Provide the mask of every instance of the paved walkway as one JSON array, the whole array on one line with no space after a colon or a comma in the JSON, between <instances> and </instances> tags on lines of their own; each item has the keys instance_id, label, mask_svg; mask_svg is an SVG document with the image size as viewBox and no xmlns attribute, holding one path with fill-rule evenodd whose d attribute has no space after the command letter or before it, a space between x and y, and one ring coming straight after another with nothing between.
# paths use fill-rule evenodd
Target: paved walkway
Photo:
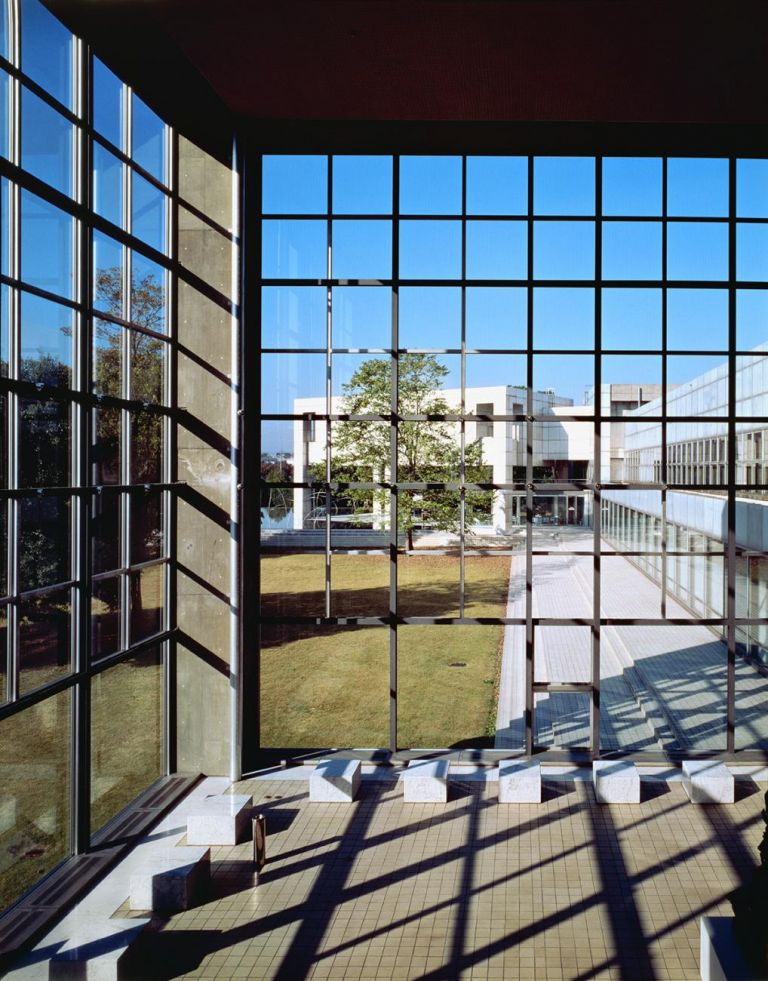
<instances>
[{"instance_id":1,"label":"paved walkway","mask_svg":"<svg viewBox=\"0 0 768 981\"><path fill-rule=\"evenodd\" d=\"M708 627L691 625L604 627L601 632L601 743L603 750L725 750L726 648ZM551 534L534 545L564 554L534 557L533 617L591 618L593 609L592 557L567 554L569 550L591 549L591 533L573 533L556 537ZM543 682L589 682L591 669L590 626L546 626L537 628L535 638L535 680ZM661 590L632 563L618 554L601 560L601 609L605 617L654 618L661 617ZM522 745L525 698L525 629L506 627L497 719L496 747L516 748ZM581 693L536 694L534 716L536 741L541 745L582 746L589 744L589 696ZM764 746L768 740L768 681L740 658L737 664L737 748ZM525 557L512 557L507 609L508 617L525 617ZM667 617L691 616L679 603L668 597Z\"/></svg>"}]
</instances>

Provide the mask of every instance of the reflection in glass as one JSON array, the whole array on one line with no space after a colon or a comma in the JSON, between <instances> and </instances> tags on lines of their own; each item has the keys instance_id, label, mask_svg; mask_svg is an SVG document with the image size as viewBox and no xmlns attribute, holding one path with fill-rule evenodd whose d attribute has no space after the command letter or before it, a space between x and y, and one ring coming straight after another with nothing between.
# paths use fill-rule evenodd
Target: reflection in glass
<instances>
[{"instance_id":1,"label":"reflection in glass","mask_svg":"<svg viewBox=\"0 0 768 981\"><path fill-rule=\"evenodd\" d=\"M430 214L460 214L462 209L462 162L460 157L436 156L401 156L400 161L400 213L424 215Z\"/></svg>"},{"instance_id":2,"label":"reflection in glass","mask_svg":"<svg viewBox=\"0 0 768 981\"><path fill-rule=\"evenodd\" d=\"M157 564L129 573L130 591L130 609L129 626L130 632L129 643L135 644L148 637L160 632L164 625L165 564Z\"/></svg>"},{"instance_id":3,"label":"reflection in glass","mask_svg":"<svg viewBox=\"0 0 768 981\"><path fill-rule=\"evenodd\" d=\"M93 389L96 394L110 396L118 398L123 397L123 335L125 329L109 321L93 318Z\"/></svg>"},{"instance_id":4,"label":"reflection in glass","mask_svg":"<svg viewBox=\"0 0 768 981\"><path fill-rule=\"evenodd\" d=\"M262 225L262 277L267 278L304 279L321 279L327 275L327 222L319 220L283 220L263 220Z\"/></svg>"},{"instance_id":5,"label":"reflection in glass","mask_svg":"<svg viewBox=\"0 0 768 981\"><path fill-rule=\"evenodd\" d=\"M19 422L19 481L21 487L43 487L70 486L70 443L71 433L70 406L66 401L50 400L20 399Z\"/></svg>"},{"instance_id":6,"label":"reflection in glass","mask_svg":"<svg viewBox=\"0 0 768 981\"><path fill-rule=\"evenodd\" d=\"M320 287L263 287L262 292L261 322L262 326L262 347L267 348L325 348L327 327L326 319L327 309L327 289ZM336 329L341 312L334 310L334 327ZM336 346L369 346L348 344L335 341ZM336 295L338 291L334 291L334 303Z\"/></svg>"},{"instance_id":7,"label":"reflection in glass","mask_svg":"<svg viewBox=\"0 0 768 981\"><path fill-rule=\"evenodd\" d=\"M534 279L552 279L577 280L594 278L594 269L595 235L593 222L534 222Z\"/></svg>"},{"instance_id":8,"label":"reflection in glass","mask_svg":"<svg viewBox=\"0 0 768 981\"><path fill-rule=\"evenodd\" d=\"M73 272L72 257L74 222L69 215L45 201L26 191L21 191L21 275L23 280L31 285L67 298L73 298Z\"/></svg>"},{"instance_id":9,"label":"reflection in glass","mask_svg":"<svg viewBox=\"0 0 768 981\"><path fill-rule=\"evenodd\" d=\"M468 215L526 215L528 210L528 161L526 157L469 156L466 163L467 171L466 206Z\"/></svg>"},{"instance_id":10,"label":"reflection in glass","mask_svg":"<svg viewBox=\"0 0 768 981\"><path fill-rule=\"evenodd\" d=\"M98 406L93 412L92 478L97 485L121 483L122 412L118 407Z\"/></svg>"},{"instance_id":11,"label":"reflection in glass","mask_svg":"<svg viewBox=\"0 0 768 981\"><path fill-rule=\"evenodd\" d=\"M71 387L73 328L73 310L25 292L21 296L21 346L19 376L24 381L56 387Z\"/></svg>"},{"instance_id":12,"label":"reflection in glass","mask_svg":"<svg viewBox=\"0 0 768 981\"><path fill-rule=\"evenodd\" d=\"M92 583L91 596L91 654L95 659L119 651L121 645L120 640L121 577L117 576L107 579L96 580Z\"/></svg>"},{"instance_id":13,"label":"reflection in glass","mask_svg":"<svg viewBox=\"0 0 768 981\"><path fill-rule=\"evenodd\" d=\"M327 210L327 158L322 156L281 154L277 155L263 155L262 160L262 211L266 214L324 214Z\"/></svg>"},{"instance_id":14,"label":"reflection in glass","mask_svg":"<svg viewBox=\"0 0 768 981\"><path fill-rule=\"evenodd\" d=\"M322 627L286 625L263 625L261 633L260 688L263 693L260 714L260 746L265 747L374 747L388 743L389 631L380 627ZM350 690L356 693L354 700L349 698Z\"/></svg>"},{"instance_id":15,"label":"reflection in glass","mask_svg":"<svg viewBox=\"0 0 768 981\"><path fill-rule=\"evenodd\" d=\"M0 908L5 908L71 853L69 837L71 789L71 691L64 691L5 719L0 722L0 784L3 788L7 822L3 837L4 867L0 882Z\"/></svg>"},{"instance_id":16,"label":"reflection in glass","mask_svg":"<svg viewBox=\"0 0 768 981\"><path fill-rule=\"evenodd\" d=\"M131 536L131 547L130 558L131 564L138 564L161 557L163 550L162 491L135 493L130 494Z\"/></svg>"},{"instance_id":17,"label":"reflection in glass","mask_svg":"<svg viewBox=\"0 0 768 981\"><path fill-rule=\"evenodd\" d=\"M18 609L19 625L19 692L23 695L70 673L70 639L71 597L69 588L20 601Z\"/></svg>"},{"instance_id":18,"label":"reflection in glass","mask_svg":"<svg viewBox=\"0 0 768 981\"><path fill-rule=\"evenodd\" d=\"M131 255L131 290L129 319L135 324L158 333L166 333L167 287L166 283L167 275L162 266L134 251Z\"/></svg>"},{"instance_id":19,"label":"reflection in glass","mask_svg":"<svg viewBox=\"0 0 768 981\"><path fill-rule=\"evenodd\" d=\"M527 274L527 224L523 222L501 221L468 221L466 227L467 242L466 273L467 278L476 279L524 279Z\"/></svg>"},{"instance_id":20,"label":"reflection in glass","mask_svg":"<svg viewBox=\"0 0 768 981\"><path fill-rule=\"evenodd\" d=\"M336 155L333 159L333 210L335 214L390 214L392 210L392 158L388 156L352 156ZM318 200L322 200L322 191L316 195Z\"/></svg>"},{"instance_id":21,"label":"reflection in glass","mask_svg":"<svg viewBox=\"0 0 768 981\"><path fill-rule=\"evenodd\" d=\"M391 277L392 265L392 224L388 221L345 220L332 222L332 277L339 279L386 279Z\"/></svg>"},{"instance_id":22,"label":"reflection in glass","mask_svg":"<svg viewBox=\"0 0 768 981\"><path fill-rule=\"evenodd\" d=\"M92 233L93 239L93 301L96 308L119 318L124 318L123 301L124 294L123 283L124 249L119 243L94 229Z\"/></svg>"},{"instance_id":23,"label":"reflection in glass","mask_svg":"<svg viewBox=\"0 0 768 981\"><path fill-rule=\"evenodd\" d=\"M461 277L462 244L461 239L461 223L452 221L434 221L426 220L414 221L402 220L399 225L400 244L399 265L400 277L406 279L452 279Z\"/></svg>"},{"instance_id":24,"label":"reflection in glass","mask_svg":"<svg viewBox=\"0 0 768 981\"><path fill-rule=\"evenodd\" d=\"M146 411L131 414L131 483L157 483L162 481L163 419L161 415Z\"/></svg>"},{"instance_id":25,"label":"reflection in glass","mask_svg":"<svg viewBox=\"0 0 768 981\"><path fill-rule=\"evenodd\" d=\"M91 833L95 832L163 774L163 672L161 648L154 647L93 676L91 684Z\"/></svg>"},{"instance_id":26,"label":"reflection in glass","mask_svg":"<svg viewBox=\"0 0 768 981\"><path fill-rule=\"evenodd\" d=\"M99 144L94 141L93 148L93 206L96 213L105 219L121 227L123 223L123 165L120 160Z\"/></svg>"},{"instance_id":27,"label":"reflection in glass","mask_svg":"<svg viewBox=\"0 0 768 981\"><path fill-rule=\"evenodd\" d=\"M21 69L31 78L68 108L73 109L74 86L73 81L73 36L59 20L51 14L39 0L21 0Z\"/></svg>"},{"instance_id":28,"label":"reflection in glass","mask_svg":"<svg viewBox=\"0 0 768 981\"><path fill-rule=\"evenodd\" d=\"M132 157L135 162L152 176L162 183L166 183L165 164L165 126L161 119L140 99L134 93L132 97L131 115L132 127Z\"/></svg>"},{"instance_id":29,"label":"reflection in glass","mask_svg":"<svg viewBox=\"0 0 768 981\"><path fill-rule=\"evenodd\" d=\"M66 195L72 195L73 187L72 175L73 171L73 126L67 119L28 89L22 88L21 164L24 169Z\"/></svg>"},{"instance_id":30,"label":"reflection in glass","mask_svg":"<svg viewBox=\"0 0 768 981\"><path fill-rule=\"evenodd\" d=\"M64 497L43 495L23 498L19 501L19 560L18 572L19 590L23 592L68 581L70 577L70 500Z\"/></svg>"},{"instance_id":31,"label":"reflection in glass","mask_svg":"<svg viewBox=\"0 0 768 981\"><path fill-rule=\"evenodd\" d=\"M120 521L121 495L117 493L100 493L92 497L91 518L91 550L93 573L98 574L116 569L122 565L120 554Z\"/></svg>"},{"instance_id":32,"label":"reflection in glass","mask_svg":"<svg viewBox=\"0 0 768 981\"><path fill-rule=\"evenodd\" d=\"M129 337L131 360L131 373L130 398L140 402L159 404L163 402L164 373L166 349L166 342L154 337L132 330Z\"/></svg>"}]
</instances>

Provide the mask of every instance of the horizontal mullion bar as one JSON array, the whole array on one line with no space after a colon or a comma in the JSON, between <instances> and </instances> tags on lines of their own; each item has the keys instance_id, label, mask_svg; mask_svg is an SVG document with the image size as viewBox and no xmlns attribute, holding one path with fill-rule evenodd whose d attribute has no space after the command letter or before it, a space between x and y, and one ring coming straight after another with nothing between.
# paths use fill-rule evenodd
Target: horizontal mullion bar
<instances>
[{"instance_id":1,"label":"horizontal mullion bar","mask_svg":"<svg viewBox=\"0 0 768 981\"><path fill-rule=\"evenodd\" d=\"M595 687L591 683L587 682L534 682L532 687L534 692L539 693L547 692L554 693L566 693L570 692L577 693L591 693Z\"/></svg>"},{"instance_id":2,"label":"horizontal mullion bar","mask_svg":"<svg viewBox=\"0 0 768 981\"><path fill-rule=\"evenodd\" d=\"M132 330L169 344L173 341L167 333L152 330L132 321L123 319L113 314L91 306L86 312L95 320L102 320Z\"/></svg>"},{"instance_id":3,"label":"horizontal mullion bar","mask_svg":"<svg viewBox=\"0 0 768 981\"><path fill-rule=\"evenodd\" d=\"M0 489L0 499L18 499L48 496L76 496L99 495L103 493L130 493L134 494L145 493L161 490L173 490L187 485L186 481L157 483L88 485L83 486Z\"/></svg>"}]
</instances>

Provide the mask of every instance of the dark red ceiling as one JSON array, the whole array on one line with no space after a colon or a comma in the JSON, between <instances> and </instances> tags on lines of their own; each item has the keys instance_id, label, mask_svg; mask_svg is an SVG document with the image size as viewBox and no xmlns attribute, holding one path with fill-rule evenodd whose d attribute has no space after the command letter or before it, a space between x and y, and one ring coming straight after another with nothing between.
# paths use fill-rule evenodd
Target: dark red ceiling
<instances>
[{"instance_id":1,"label":"dark red ceiling","mask_svg":"<svg viewBox=\"0 0 768 981\"><path fill-rule=\"evenodd\" d=\"M339 120L719 122L760 123L768 121L768 2L762 0L362 0L52 0L51 5L87 29L90 23L108 45L138 46L132 57L141 63L141 39L155 32L154 52L146 62L159 65L157 36L172 40L233 112L252 120Z\"/></svg>"}]
</instances>

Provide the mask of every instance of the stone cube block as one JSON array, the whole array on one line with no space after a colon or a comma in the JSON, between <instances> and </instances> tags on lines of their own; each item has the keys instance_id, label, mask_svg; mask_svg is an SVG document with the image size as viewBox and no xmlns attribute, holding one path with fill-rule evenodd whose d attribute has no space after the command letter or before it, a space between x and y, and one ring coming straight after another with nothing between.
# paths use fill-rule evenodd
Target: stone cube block
<instances>
[{"instance_id":1,"label":"stone cube block","mask_svg":"<svg viewBox=\"0 0 768 981\"><path fill-rule=\"evenodd\" d=\"M541 767L539 761L525 760L506 760L499 763L498 776L499 803L541 803Z\"/></svg>"},{"instance_id":2,"label":"stone cube block","mask_svg":"<svg viewBox=\"0 0 768 981\"><path fill-rule=\"evenodd\" d=\"M411 803L446 803L448 795L448 780L449 762L445 759L433 760L412 760L409 764L402 776L404 801Z\"/></svg>"},{"instance_id":3,"label":"stone cube block","mask_svg":"<svg viewBox=\"0 0 768 981\"><path fill-rule=\"evenodd\" d=\"M628 760L605 760L594 762L592 771L594 791L598 803L633 804L640 803L641 798L639 773L636 766Z\"/></svg>"},{"instance_id":4,"label":"stone cube block","mask_svg":"<svg viewBox=\"0 0 768 981\"><path fill-rule=\"evenodd\" d=\"M163 912L174 912L189 909L210 880L210 851L209 847L171 847L152 852L130 876L130 909Z\"/></svg>"},{"instance_id":5,"label":"stone cube block","mask_svg":"<svg viewBox=\"0 0 768 981\"><path fill-rule=\"evenodd\" d=\"M723 763L712 760L694 760L682 762L682 780L684 789L693 803L733 803L735 796L735 787L734 778L727 768Z\"/></svg>"},{"instance_id":6,"label":"stone cube block","mask_svg":"<svg viewBox=\"0 0 768 981\"><path fill-rule=\"evenodd\" d=\"M351 803L355 798L359 789L361 774L360 761L354 760L332 759L318 764L310 775L309 786L309 799L314 802Z\"/></svg>"},{"instance_id":7,"label":"stone cube block","mask_svg":"<svg viewBox=\"0 0 768 981\"><path fill-rule=\"evenodd\" d=\"M51 981L116 981L125 977L125 968L130 952L130 946L149 922L147 918L111 919L106 918L98 920L75 918L73 931L62 947L48 962L48 976Z\"/></svg>"},{"instance_id":8,"label":"stone cube block","mask_svg":"<svg viewBox=\"0 0 768 981\"><path fill-rule=\"evenodd\" d=\"M219 794L202 799L189 814L187 821L187 845L235 845L240 841L248 825L254 798L249 795L241 795Z\"/></svg>"}]
</instances>

